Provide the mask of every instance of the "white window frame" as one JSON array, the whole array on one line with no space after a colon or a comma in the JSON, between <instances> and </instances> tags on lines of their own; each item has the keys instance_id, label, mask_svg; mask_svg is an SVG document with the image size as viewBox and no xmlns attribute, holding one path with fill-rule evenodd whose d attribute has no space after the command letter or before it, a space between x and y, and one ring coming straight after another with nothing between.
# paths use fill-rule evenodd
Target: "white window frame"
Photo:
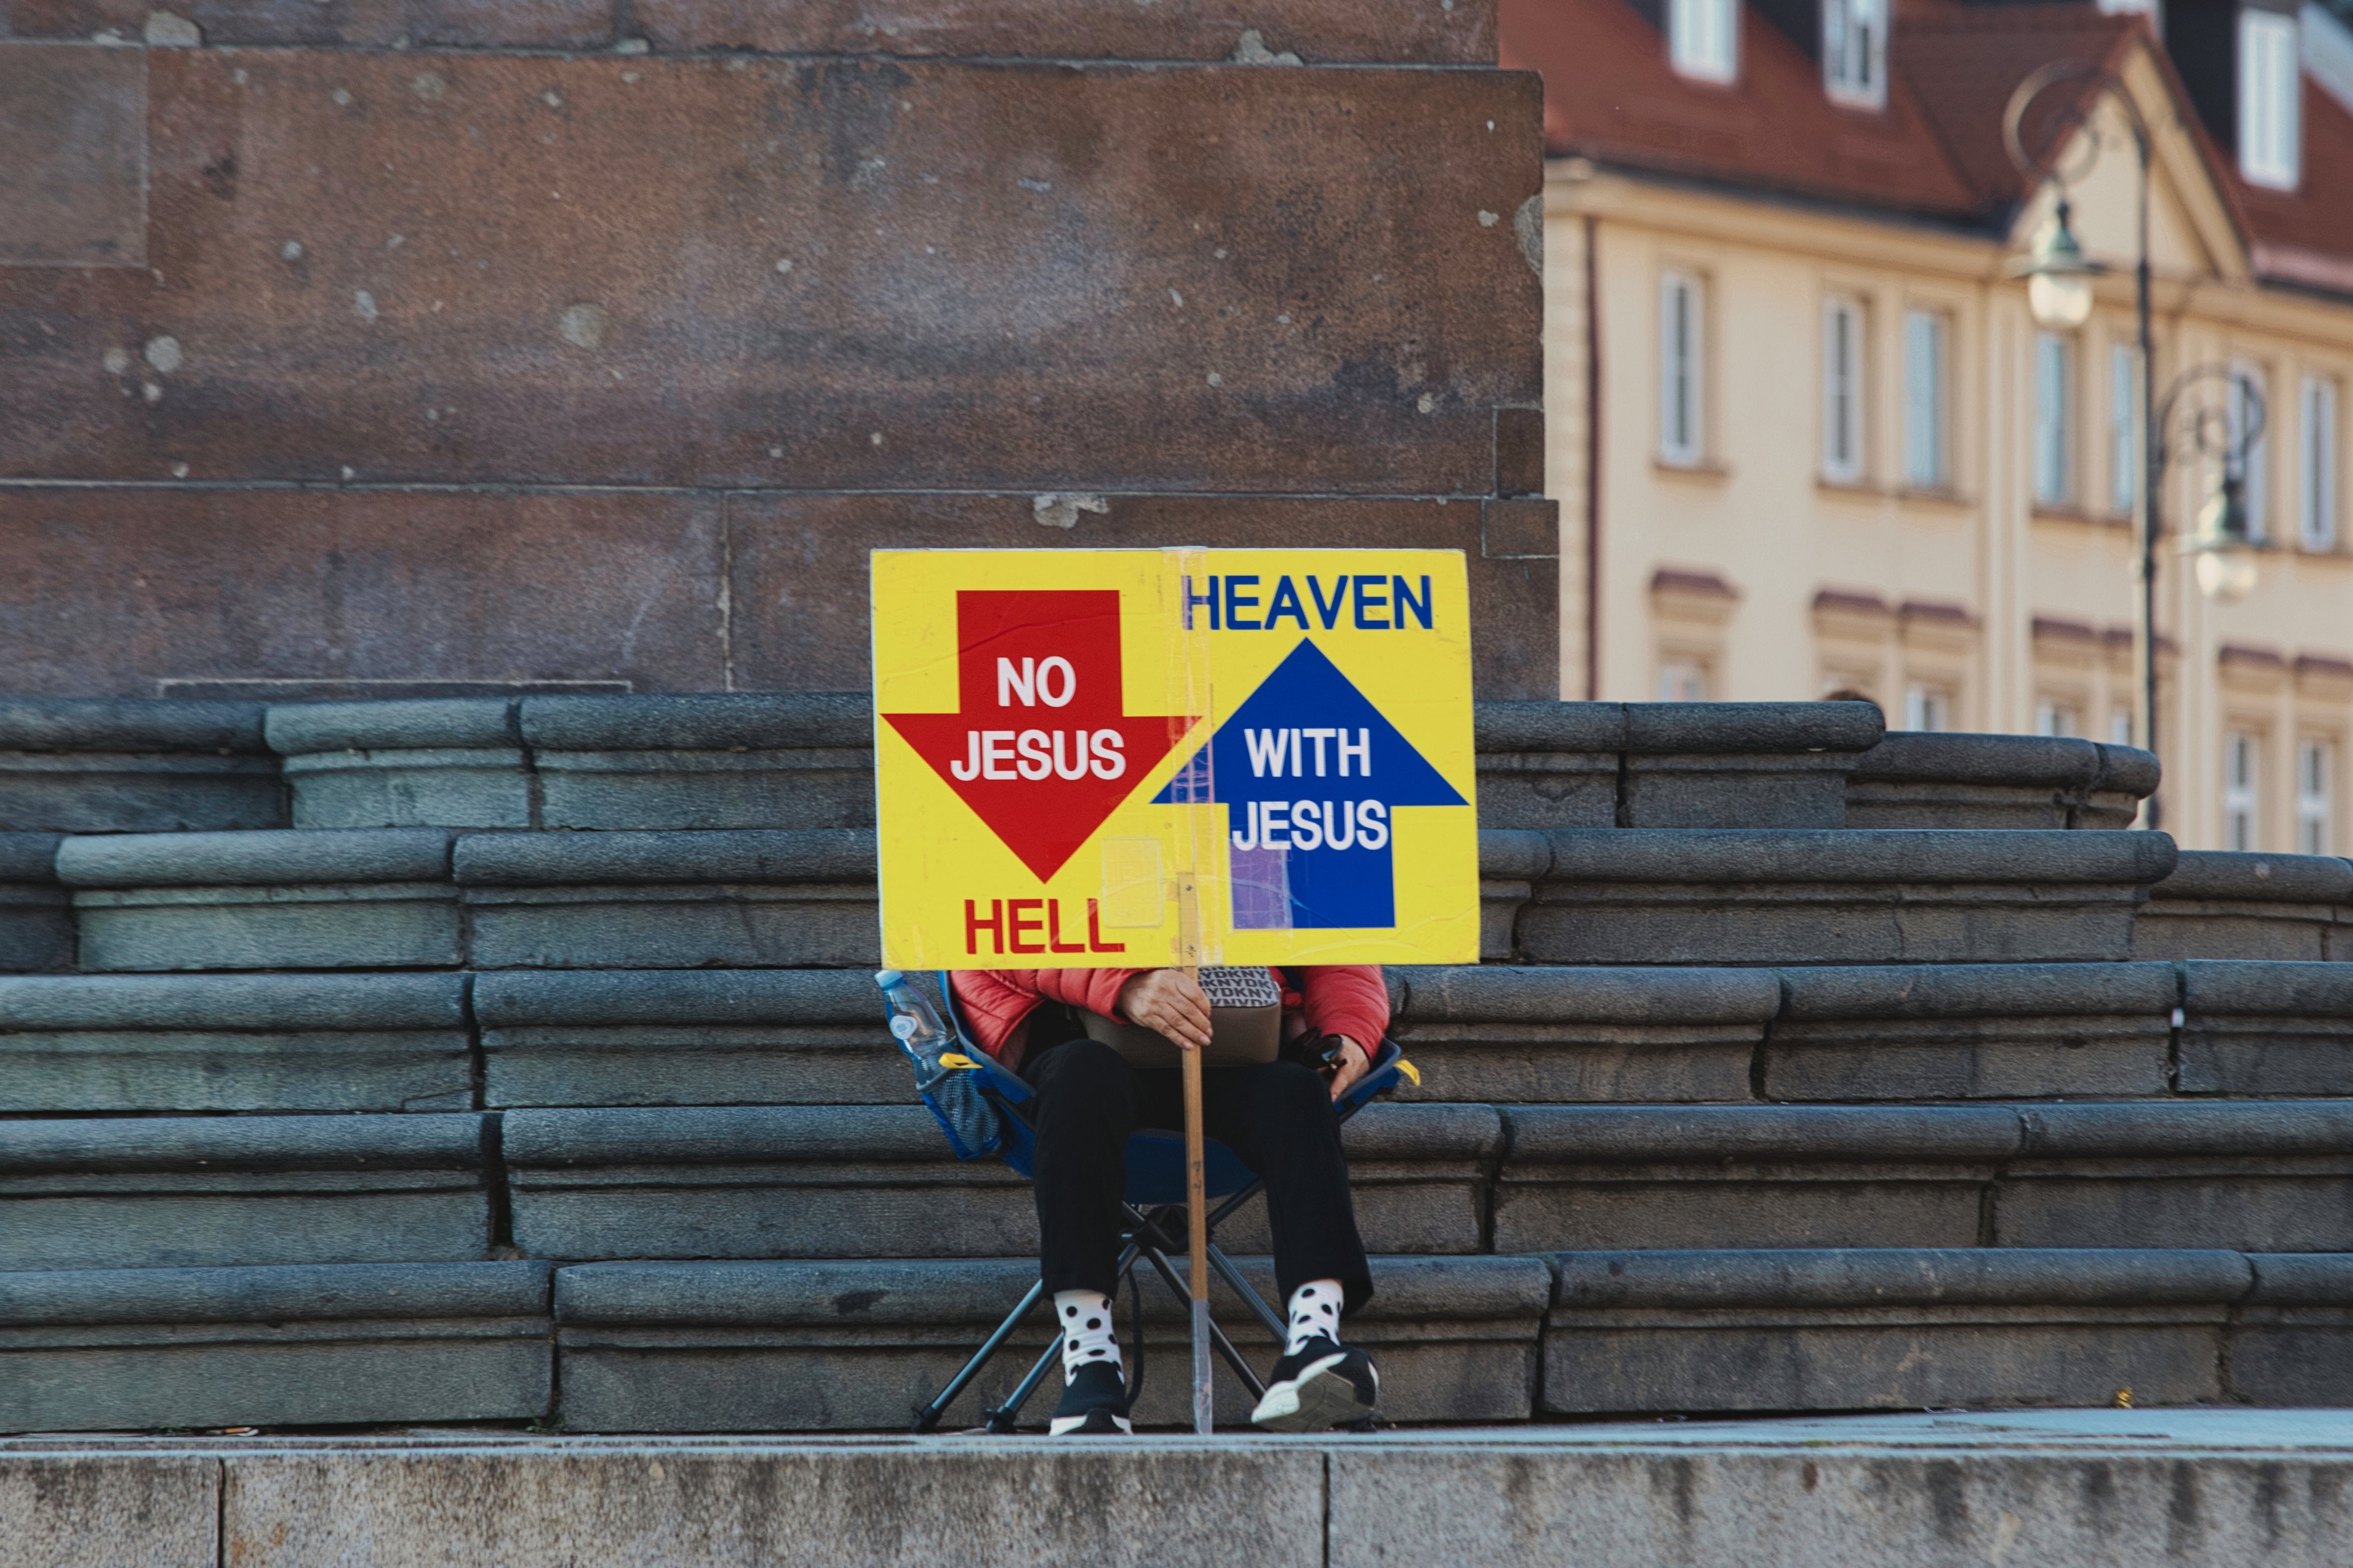
<instances>
[{"instance_id":1,"label":"white window frame","mask_svg":"<svg viewBox=\"0 0 2353 1568\"><path fill-rule=\"evenodd\" d=\"M1863 301L1853 296L1833 295L1824 300L1822 314L1822 398L1821 474L1829 481L1850 484L1860 482L1864 474L1866 318Z\"/></svg>"},{"instance_id":2,"label":"white window frame","mask_svg":"<svg viewBox=\"0 0 2353 1568\"><path fill-rule=\"evenodd\" d=\"M2237 126L2241 174L2252 184L2285 191L2295 190L2300 180L2302 76L2298 22L2295 15L2242 6L2238 19Z\"/></svg>"},{"instance_id":3,"label":"white window frame","mask_svg":"<svg viewBox=\"0 0 2353 1568\"><path fill-rule=\"evenodd\" d=\"M2260 847L2260 798L2262 736L2253 730L2231 730L2225 736L2222 763L2222 837L2225 849L2253 852Z\"/></svg>"},{"instance_id":4,"label":"white window frame","mask_svg":"<svg viewBox=\"0 0 2353 1568\"><path fill-rule=\"evenodd\" d=\"M1946 311L1916 307L1905 312L1905 474L1907 487L1924 489L1946 489L1951 486L1950 370L1951 317Z\"/></svg>"},{"instance_id":5,"label":"white window frame","mask_svg":"<svg viewBox=\"0 0 2353 1568\"><path fill-rule=\"evenodd\" d=\"M2035 733L2040 737L2075 738L2081 731L2080 710L2073 703L2062 700L2046 698L2037 702Z\"/></svg>"},{"instance_id":6,"label":"white window frame","mask_svg":"<svg viewBox=\"0 0 2353 1568\"><path fill-rule=\"evenodd\" d=\"M2130 709L2121 707L2111 710L2109 727L2110 743L2120 746L2133 745L2133 715Z\"/></svg>"},{"instance_id":7,"label":"white window frame","mask_svg":"<svg viewBox=\"0 0 2353 1568\"><path fill-rule=\"evenodd\" d=\"M1663 702L1694 702L1709 700L1709 672L1705 665L1694 659L1677 658L1662 661L1660 667L1658 700Z\"/></svg>"},{"instance_id":8,"label":"white window frame","mask_svg":"<svg viewBox=\"0 0 2353 1568\"><path fill-rule=\"evenodd\" d=\"M1659 358L1660 394L1658 456L1662 462L1675 467L1698 468L1704 464L1706 448L1705 395L1706 289L1704 278L1694 270L1670 268L1661 274Z\"/></svg>"},{"instance_id":9,"label":"white window frame","mask_svg":"<svg viewBox=\"0 0 2353 1568\"><path fill-rule=\"evenodd\" d=\"M2337 549L2339 481L2339 401L2337 382L2325 375L2312 374L2303 377L2299 399L2301 417L2299 463L2299 542L2306 551L2324 552Z\"/></svg>"},{"instance_id":10,"label":"white window frame","mask_svg":"<svg viewBox=\"0 0 2353 1568\"><path fill-rule=\"evenodd\" d=\"M2262 365L2242 361L2233 364L2226 401L2226 448L2236 452L2250 409L2246 388L2251 383L2266 413L2265 426L2243 457L2242 496L2249 541L2259 543L2269 539L2270 389L2268 374Z\"/></svg>"},{"instance_id":11,"label":"white window frame","mask_svg":"<svg viewBox=\"0 0 2353 1568\"><path fill-rule=\"evenodd\" d=\"M1741 0L1667 0L1670 66L1678 73L1689 79L1720 84L1730 84L1738 78Z\"/></svg>"},{"instance_id":12,"label":"white window frame","mask_svg":"<svg viewBox=\"0 0 2353 1568\"><path fill-rule=\"evenodd\" d=\"M2120 515L2133 512L2141 478L2138 431L2139 355L2135 346L2120 342L2111 345L2109 402L2109 498L2112 510Z\"/></svg>"},{"instance_id":13,"label":"white window frame","mask_svg":"<svg viewBox=\"0 0 2353 1568\"><path fill-rule=\"evenodd\" d=\"M2297 847L2300 854L2328 855L2333 836L2333 804L2337 746L2333 738L2307 735L2299 740L2296 773L2297 800Z\"/></svg>"},{"instance_id":14,"label":"white window frame","mask_svg":"<svg viewBox=\"0 0 2353 1568\"><path fill-rule=\"evenodd\" d=\"M1886 64L1891 0L1821 0L1821 52L1825 94L1831 101L1849 107L1873 110L1884 109L1886 99Z\"/></svg>"},{"instance_id":15,"label":"white window frame","mask_svg":"<svg viewBox=\"0 0 2353 1568\"><path fill-rule=\"evenodd\" d=\"M2074 442L2076 342L2072 335L2041 331L2034 335L2033 382L2032 499L2038 506L2066 507L2074 502L2076 470Z\"/></svg>"},{"instance_id":16,"label":"white window frame","mask_svg":"<svg viewBox=\"0 0 2353 1568\"><path fill-rule=\"evenodd\" d=\"M1947 689L1930 683L1912 682L1907 685L1905 695L1905 730L1927 732L1943 732L1951 730L1952 695Z\"/></svg>"}]
</instances>

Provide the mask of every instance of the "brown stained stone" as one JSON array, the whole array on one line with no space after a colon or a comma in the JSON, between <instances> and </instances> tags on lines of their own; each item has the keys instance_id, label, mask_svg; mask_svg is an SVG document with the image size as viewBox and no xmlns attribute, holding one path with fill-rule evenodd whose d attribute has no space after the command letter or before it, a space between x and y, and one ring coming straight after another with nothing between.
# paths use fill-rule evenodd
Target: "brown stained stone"
<instances>
[{"instance_id":1,"label":"brown stained stone","mask_svg":"<svg viewBox=\"0 0 2353 1568\"><path fill-rule=\"evenodd\" d=\"M1551 562L1485 561L1479 556L1480 504L1472 501L1109 496L1102 512L1072 508L1071 528L1040 526L1035 496L731 496L733 656L741 689L862 689L871 683L868 551L881 548L1102 548L1153 546L1448 548L1465 552L1471 578L1475 680L1482 697L1556 696L1556 584Z\"/></svg>"},{"instance_id":2,"label":"brown stained stone","mask_svg":"<svg viewBox=\"0 0 2353 1568\"><path fill-rule=\"evenodd\" d=\"M147 479L169 478L170 455L151 447L144 386L162 383L142 352L154 333L147 330L142 312L154 293L148 273L123 268L0 265L0 475L121 472Z\"/></svg>"},{"instance_id":3,"label":"brown stained stone","mask_svg":"<svg viewBox=\"0 0 2353 1568\"><path fill-rule=\"evenodd\" d=\"M715 689L725 679L720 623L721 501L716 498L601 494L484 495L71 489L0 491L0 661L9 689L26 694L153 696L166 678L429 678L495 681L557 678L628 679L637 690Z\"/></svg>"},{"instance_id":4,"label":"brown stained stone","mask_svg":"<svg viewBox=\"0 0 2353 1568\"><path fill-rule=\"evenodd\" d=\"M1083 0L172 0L163 7L198 25L213 44L443 47L515 47L599 49L635 36L658 51L737 49L805 55L1221 60L1244 53L1241 33L1250 28L1269 55L1295 54L1304 63L1482 65L1497 58L1494 0L1456 0L1451 7L1428 0L1261 0L1243 9L1208 0L1157 0L1150 5ZM151 0L15 0L0 5L0 37L83 38L110 26L127 40L140 37Z\"/></svg>"},{"instance_id":5,"label":"brown stained stone","mask_svg":"<svg viewBox=\"0 0 2353 1568\"><path fill-rule=\"evenodd\" d=\"M141 328L182 345L153 398L80 404L70 443L38 458L0 454L0 472L148 478L171 460L226 479L543 481L818 487L1488 494L1493 482L1493 407L1538 395L1540 293L1506 219L1539 187L1537 79L1487 71L1063 67L150 50L152 289ZM17 395L37 406L91 380L89 367L34 361ZM0 274L0 320L38 289Z\"/></svg>"},{"instance_id":6,"label":"brown stained stone","mask_svg":"<svg viewBox=\"0 0 2353 1568\"><path fill-rule=\"evenodd\" d=\"M127 267L143 262L146 223L144 176L146 113L144 52L101 46L0 44L0 265Z\"/></svg>"},{"instance_id":7,"label":"brown stained stone","mask_svg":"<svg viewBox=\"0 0 2353 1568\"><path fill-rule=\"evenodd\" d=\"M1253 29L1266 53L1296 55L1300 62L1489 64L1496 58L1494 0L1458 0L1451 9L1429 0L1266 0L1241 8L1214 0L1159 0L1150 6L1089 0L987 0L979 4L942 5L938 0L824 0L780 6L771 0L635 0L634 15L655 48L740 47L786 53L872 53L900 56L1217 60L1248 54L1240 35Z\"/></svg>"},{"instance_id":8,"label":"brown stained stone","mask_svg":"<svg viewBox=\"0 0 2353 1568\"><path fill-rule=\"evenodd\" d=\"M142 37L147 14L161 8L195 24L208 44L442 47L498 47L588 48L609 47L620 35L616 29L617 0L16 0L0 4L0 37L86 37L104 28L133 41Z\"/></svg>"}]
</instances>

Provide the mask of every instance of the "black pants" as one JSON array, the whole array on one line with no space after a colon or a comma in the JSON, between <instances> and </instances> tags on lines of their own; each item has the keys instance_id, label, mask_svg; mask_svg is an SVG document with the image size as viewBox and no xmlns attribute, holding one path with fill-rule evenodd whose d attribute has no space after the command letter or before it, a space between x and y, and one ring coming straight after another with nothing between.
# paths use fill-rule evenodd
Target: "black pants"
<instances>
[{"instance_id":1,"label":"black pants","mask_svg":"<svg viewBox=\"0 0 2353 1568\"><path fill-rule=\"evenodd\" d=\"M1038 1047L1034 1041L1021 1073L1037 1089L1035 1184L1045 1289L1115 1291L1126 1138L1140 1127L1183 1128L1183 1090L1178 1069L1134 1069L1110 1046L1082 1037ZM1204 1069L1204 1132L1229 1146L1250 1169L1265 1178L1279 1292L1278 1308L1299 1285L1320 1279L1336 1279L1344 1285L1345 1310L1354 1310L1372 1295L1367 1262L1355 1221L1345 1160L1325 1079L1303 1062L1286 1059L1258 1066Z\"/></svg>"}]
</instances>

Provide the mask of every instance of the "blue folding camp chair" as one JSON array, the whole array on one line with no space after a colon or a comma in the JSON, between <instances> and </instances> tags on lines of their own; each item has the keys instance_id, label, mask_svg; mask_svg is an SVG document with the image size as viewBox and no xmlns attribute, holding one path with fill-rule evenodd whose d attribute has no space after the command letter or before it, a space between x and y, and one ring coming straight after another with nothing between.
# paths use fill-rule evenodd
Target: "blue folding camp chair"
<instances>
[{"instance_id":1,"label":"blue folding camp chair","mask_svg":"<svg viewBox=\"0 0 2353 1568\"><path fill-rule=\"evenodd\" d=\"M1186 1251L1181 1214L1186 1190L1183 1131L1145 1129L1132 1134L1125 1147L1124 1228L1117 1279L1131 1286L1137 1262L1146 1262L1188 1311L1191 1296L1169 1256ZM1030 1118L1031 1086L974 1046L946 972L938 974L945 1023L954 1030L985 1095L999 1111L1004 1124L1000 1156L1016 1173L1034 1179L1035 1131ZM1224 1199L1208 1215L1209 1265L1279 1342L1287 1335L1285 1321L1251 1286L1215 1240L1216 1227L1256 1195L1264 1184L1229 1146L1205 1139L1205 1192L1209 1200ZM949 1407L1045 1298L1042 1279L1030 1289L966 1363L930 1402L915 1408L913 1431L931 1432ZM1419 1074L1395 1042L1384 1038L1366 1076L1333 1106L1342 1122L1405 1079L1419 1083ZM1002 1405L985 1412L987 1432L1011 1433L1025 1404L1060 1358L1060 1332ZM1214 1321L1208 1329L1213 1346L1256 1401L1265 1386ZM1143 1351L1140 1331L1134 1335L1135 1380L1127 1391L1131 1406L1142 1389Z\"/></svg>"}]
</instances>

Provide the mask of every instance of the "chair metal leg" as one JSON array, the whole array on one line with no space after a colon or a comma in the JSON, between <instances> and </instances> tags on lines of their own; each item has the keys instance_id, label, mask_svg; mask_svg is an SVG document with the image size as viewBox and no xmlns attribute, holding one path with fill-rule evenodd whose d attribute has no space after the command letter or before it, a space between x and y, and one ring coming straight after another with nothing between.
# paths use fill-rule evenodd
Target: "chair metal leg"
<instances>
[{"instance_id":1,"label":"chair metal leg","mask_svg":"<svg viewBox=\"0 0 2353 1568\"><path fill-rule=\"evenodd\" d=\"M1245 1305L1280 1343L1287 1337L1288 1329L1285 1321L1245 1279L1237 1267L1220 1247L1212 1243L1208 1249L1208 1259L1212 1268L1240 1297Z\"/></svg>"},{"instance_id":2,"label":"chair metal leg","mask_svg":"<svg viewBox=\"0 0 2353 1568\"><path fill-rule=\"evenodd\" d=\"M1219 1326L1212 1320L1208 1326L1213 1346L1255 1399L1264 1395L1264 1385ZM1157 1247L1146 1247L1144 1255L1176 1298L1189 1308L1191 1298L1183 1279L1166 1255Z\"/></svg>"},{"instance_id":3,"label":"chair metal leg","mask_svg":"<svg viewBox=\"0 0 2353 1568\"><path fill-rule=\"evenodd\" d=\"M1043 1354L1001 1405L984 1411L986 1431L1000 1435L1011 1433L1024 1405L1059 1357L1061 1346L1061 1332L1058 1324L1055 1334ZM1009 1320L953 1385L934 1401L941 1409L997 1347L1015 1324ZM1113 1286L1124 1280L1137 1258L1138 1244L1131 1239L1120 1256ZM1045 1293L1042 1279L1026 1299L1019 1315L1025 1315Z\"/></svg>"},{"instance_id":4,"label":"chair metal leg","mask_svg":"<svg viewBox=\"0 0 2353 1568\"><path fill-rule=\"evenodd\" d=\"M913 1431L919 1435L933 1430L950 1405L983 1369L1042 1299L1044 1290L1042 1279L1031 1287L1019 1302L974 1355L933 1400L916 1409Z\"/></svg>"}]
</instances>

